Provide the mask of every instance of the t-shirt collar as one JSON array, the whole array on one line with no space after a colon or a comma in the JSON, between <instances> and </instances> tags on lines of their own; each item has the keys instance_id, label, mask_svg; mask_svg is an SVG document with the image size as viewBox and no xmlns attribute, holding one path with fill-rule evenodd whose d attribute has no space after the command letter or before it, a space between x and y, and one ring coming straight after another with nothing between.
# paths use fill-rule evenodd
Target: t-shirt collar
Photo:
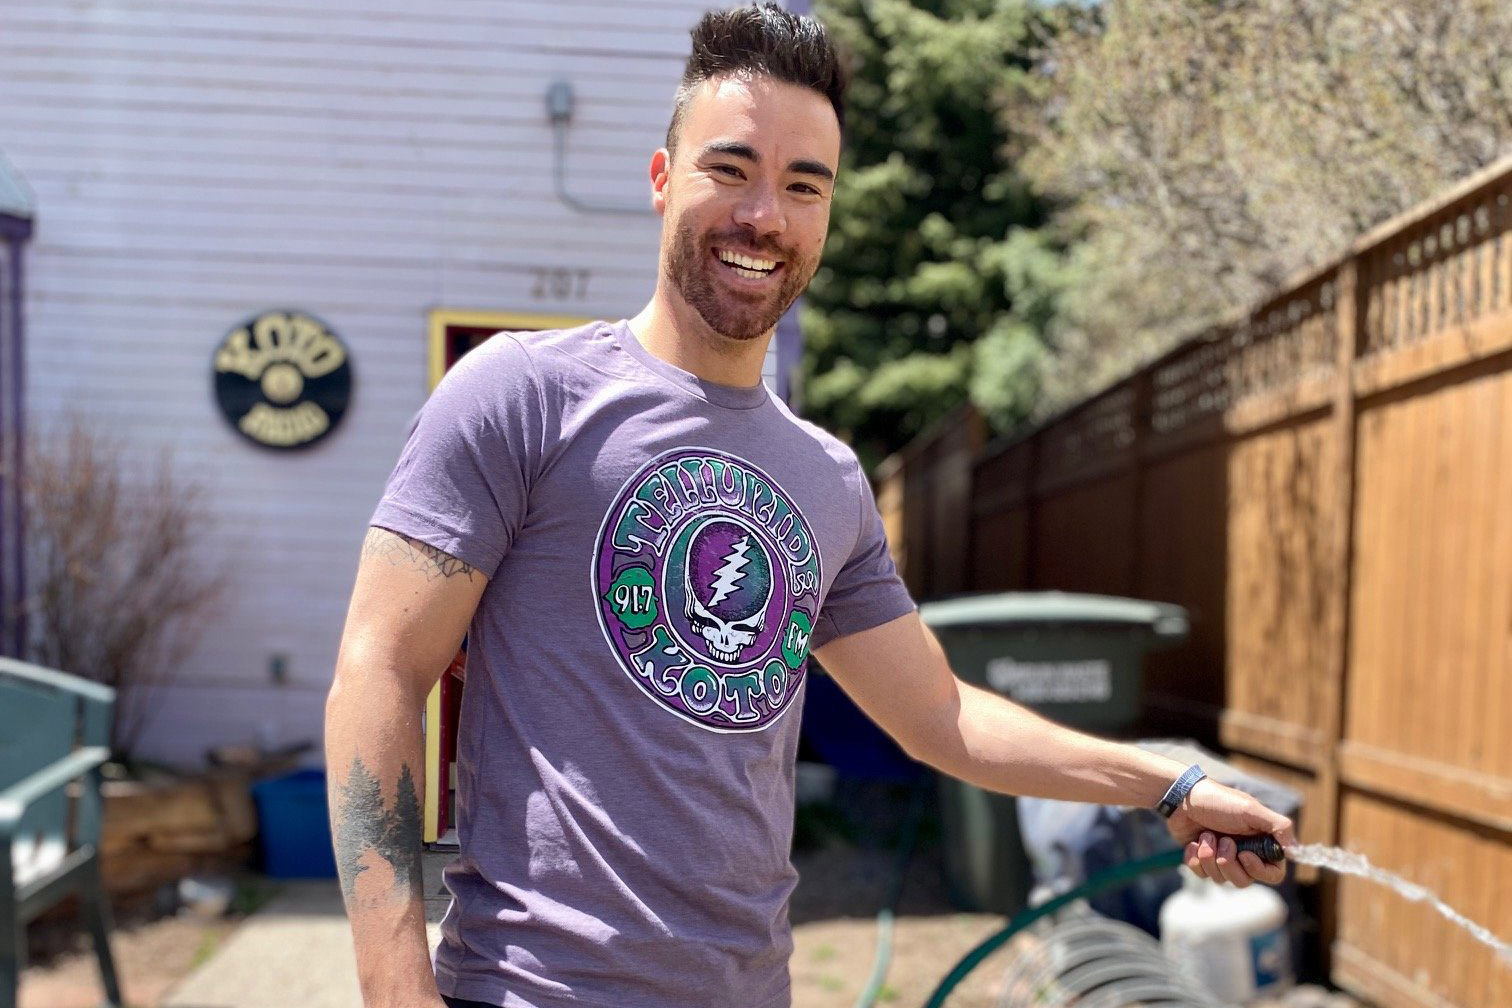
<instances>
[{"instance_id":1,"label":"t-shirt collar","mask_svg":"<svg viewBox=\"0 0 1512 1008\"><path fill-rule=\"evenodd\" d=\"M770 394L766 384L759 382L753 386L731 386L708 381L658 358L643 347L631 329L628 320L621 320L611 324L612 334L625 351L644 367L694 395L715 405L733 409L751 409L766 404Z\"/></svg>"}]
</instances>

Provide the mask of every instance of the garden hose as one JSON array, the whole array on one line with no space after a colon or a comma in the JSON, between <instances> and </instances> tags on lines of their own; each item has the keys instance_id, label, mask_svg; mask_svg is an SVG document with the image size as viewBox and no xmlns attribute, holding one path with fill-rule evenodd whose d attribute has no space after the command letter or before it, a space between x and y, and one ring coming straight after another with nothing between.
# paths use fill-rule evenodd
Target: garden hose
<instances>
[{"instance_id":1,"label":"garden hose","mask_svg":"<svg viewBox=\"0 0 1512 1008\"><path fill-rule=\"evenodd\" d=\"M962 980L988 957L1026 927L1074 902L1123 885L1146 873L1176 868L1183 863L1183 852L1179 849L1173 849L1140 860L1117 865L1091 877L1081 884L1035 907L1025 909L1014 916L1005 927L976 946L945 976L927 1002L924 1008L942 1008L946 998Z\"/></svg>"},{"instance_id":2,"label":"garden hose","mask_svg":"<svg viewBox=\"0 0 1512 1008\"><path fill-rule=\"evenodd\" d=\"M882 992L891 960L894 916L906 879L907 868L915 845L924 807L927 784L921 781L915 785L898 848L898 856L892 885L883 908L877 915L878 941L872 969L867 982L856 1003L856 1008L871 1008Z\"/></svg>"}]
</instances>

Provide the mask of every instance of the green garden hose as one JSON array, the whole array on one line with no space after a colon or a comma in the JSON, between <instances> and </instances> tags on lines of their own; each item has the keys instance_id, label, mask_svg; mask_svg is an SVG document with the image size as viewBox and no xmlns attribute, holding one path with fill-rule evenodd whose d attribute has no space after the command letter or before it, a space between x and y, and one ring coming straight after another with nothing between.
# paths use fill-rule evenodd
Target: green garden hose
<instances>
[{"instance_id":1,"label":"green garden hose","mask_svg":"<svg viewBox=\"0 0 1512 1008\"><path fill-rule=\"evenodd\" d=\"M976 946L945 976L926 1003L925 1008L942 1008L946 998L962 980L990 955L1031 924L1077 900L1095 895L1106 890L1119 887L1146 873L1176 868L1183 863L1183 852L1177 848L1142 859L1115 866L1093 876L1081 884L1033 908L1027 908L1015 915L1005 927Z\"/></svg>"},{"instance_id":2,"label":"green garden hose","mask_svg":"<svg viewBox=\"0 0 1512 1008\"><path fill-rule=\"evenodd\" d=\"M919 781L914 787L897 852L897 861L892 884L884 906L877 916L878 942L872 969L855 1008L871 1008L882 993L891 961L893 937L894 914L901 898L909 863L917 840L928 784Z\"/></svg>"}]
</instances>

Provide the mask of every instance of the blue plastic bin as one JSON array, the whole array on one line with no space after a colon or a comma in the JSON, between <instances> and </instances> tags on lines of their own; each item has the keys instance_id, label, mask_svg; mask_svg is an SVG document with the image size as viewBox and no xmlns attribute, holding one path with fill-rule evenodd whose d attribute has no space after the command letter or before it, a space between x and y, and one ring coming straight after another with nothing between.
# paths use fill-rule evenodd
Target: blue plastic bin
<instances>
[{"instance_id":1,"label":"blue plastic bin","mask_svg":"<svg viewBox=\"0 0 1512 1008\"><path fill-rule=\"evenodd\" d=\"M912 759L854 704L831 676L811 666L807 678L807 692L802 713L801 731L804 739L818 756L842 775L890 781L911 781L926 775L927 768Z\"/></svg>"},{"instance_id":2,"label":"blue plastic bin","mask_svg":"<svg viewBox=\"0 0 1512 1008\"><path fill-rule=\"evenodd\" d=\"M308 768L259 782L252 789L259 815L263 871L269 876L277 878L333 878L337 876L326 798L326 773L322 770Z\"/></svg>"}]
</instances>

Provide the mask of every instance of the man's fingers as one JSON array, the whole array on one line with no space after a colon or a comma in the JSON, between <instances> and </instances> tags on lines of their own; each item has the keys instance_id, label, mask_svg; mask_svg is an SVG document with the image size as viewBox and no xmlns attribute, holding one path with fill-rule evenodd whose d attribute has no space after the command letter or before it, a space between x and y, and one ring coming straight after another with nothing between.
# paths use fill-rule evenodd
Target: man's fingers
<instances>
[{"instance_id":1,"label":"man's fingers","mask_svg":"<svg viewBox=\"0 0 1512 1008\"><path fill-rule=\"evenodd\" d=\"M1238 855L1239 862L1252 879L1271 885L1277 885L1285 879L1285 869L1284 865L1266 863L1253 852L1245 851Z\"/></svg>"},{"instance_id":2,"label":"man's fingers","mask_svg":"<svg viewBox=\"0 0 1512 1008\"><path fill-rule=\"evenodd\" d=\"M1296 845L1293 820L1276 813L1264 806L1257 804L1256 811L1252 813L1249 820L1254 833L1274 835L1284 848Z\"/></svg>"},{"instance_id":3,"label":"man's fingers","mask_svg":"<svg viewBox=\"0 0 1512 1008\"><path fill-rule=\"evenodd\" d=\"M1272 885L1280 884L1284 879L1286 873L1285 864L1268 864L1251 851L1239 852L1233 839L1228 836L1220 837L1210 832L1204 832L1195 839L1186 844L1183 853L1186 866L1201 877L1243 888L1257 881Z\"/></svg>"},{"instance_id":4,"label":"man's fingers","mask_svg":"<svg viewBox=\"0 0 1512 1008\"><path fill-rule=\"evenodd\" d=\"M1218 844L1215 862L1222 880L1239 888L1247 887L1252 880L1237 860L1237 848L1233 839L1225 836Z\"/></svg>"},{"instance_id":5,"label":"man's fingers","mask_svg":"<svg viewBox=\"0 0 1512 1008\"><path fill-rule=\"evenodd\" d=\"M1217 870L1214 862L1212 848L1207 849L1204 857L1204 850L1198 841L1191 841L1186 848L1186 864L1189 869L1201 878L1213 879Z\"/></svg>"},{"instance_id":6,"label":"man's fingers","mask_svg":"<svg viewBox=\"0 0 1512 1008\"><path fill-rule=\"evenodd\" d=\"M1205 831L1187 846L1187 864L1192 871L1202 877L1221 882L1223 877L1216 862L1217 850L1217 838L1213 833Z\"/></svg>"},{"instance_id":7,"label":"man's fingers","mask_svg":"<svg viewBox=\"0 0 1512 1008\"><path fill-rule=\"evenodd\" d=\"M1195 840L1185 844L1184 855L1184 863L1190 870L1201 875L1201 867L1198 855L1198 845Z\"/></svg>"}]
</instances>

